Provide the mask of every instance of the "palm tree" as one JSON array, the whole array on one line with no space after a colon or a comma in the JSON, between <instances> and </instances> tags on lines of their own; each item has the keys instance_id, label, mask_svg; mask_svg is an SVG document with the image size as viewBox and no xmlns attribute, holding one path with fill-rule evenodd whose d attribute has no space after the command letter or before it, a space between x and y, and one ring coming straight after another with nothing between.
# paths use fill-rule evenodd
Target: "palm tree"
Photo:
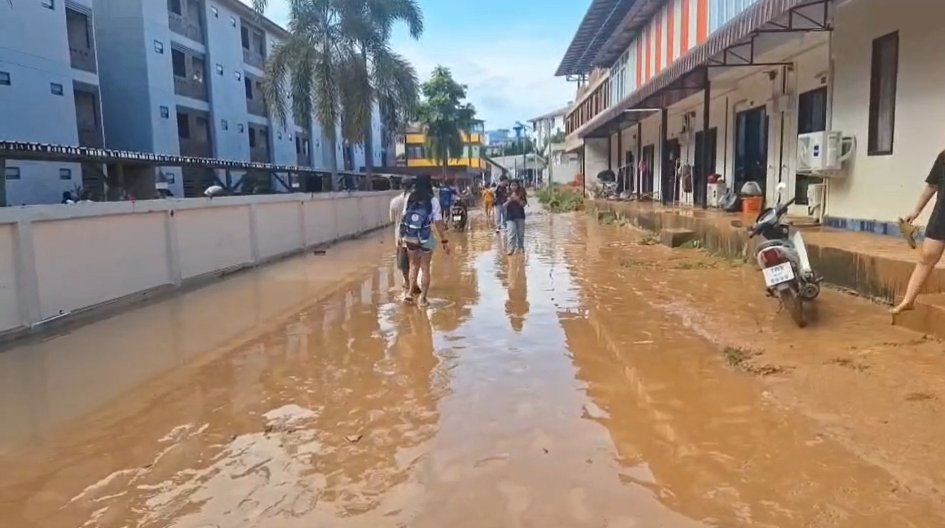
<instances>
[{"instance_id":1,"label":"palm tree","mask_svg":"<svg viewBox=\"0 0 945 528\"><path fill-rule=\"evenodd\" d=\"M464 148L464 135L469 133L476 121L474 106L466 102L467 88L455 81L449 69L438 65L433 71L430 80L423 84L422 91L425 99L418 107L417 116L426 136L426 147L434 159L441 165L444 181L446 180L448 165L451 158L460 156Z\"/></svg>"},{"instance_id":2,"label":"palm tree","mask_svg":"<svg viewBox=\"0 0 945 528\"><path fill-rule=\"evenodd\" d=\"M373 104L377 103L386 134L383 140L389 144L393 134L402 129L415 109L419 91L419 84L415 70L406 59L392 50L389 43L394 25L399 22L406 24L412 38L419 39L424 29L422 12L416 0L350 0L359 6L362 16L354 20L364 23L351 26L351 33L357 42L365 75L359 91L355 95L360 101L371 103L352 106L358 112L345 116L351 120L351 128L346 135L357 136L357 140L363 141L366 173L370 176L373 166L373 143L372 116Z\"/></svg>"},{"instance_id":3,"label":"palm tree","mask_svg":"<svg viewBox=\"0 0 945 528\"><path fill-rule=\"evenodd\" d=\"M332 181L337 182L337 134L335 126L340 124L343 138L350 142L364 144L367 171L372 167L371 130L372 112L375 101L382 111L385 127L392 133L400 128L415 107L419 89L415 71L408 61L390 49L389 40L394 22L405 20L413 36L418 37L423 31L422 15L414 0L290 0L289 39L272 53L266 67L265 98L276 116L285 121L290 100L293 113L303 126L309 126L312 115L322 124L331 153ZM253 0L254 8L260 13L266 8L270 0Z\"/></svg>"}]
</instances>

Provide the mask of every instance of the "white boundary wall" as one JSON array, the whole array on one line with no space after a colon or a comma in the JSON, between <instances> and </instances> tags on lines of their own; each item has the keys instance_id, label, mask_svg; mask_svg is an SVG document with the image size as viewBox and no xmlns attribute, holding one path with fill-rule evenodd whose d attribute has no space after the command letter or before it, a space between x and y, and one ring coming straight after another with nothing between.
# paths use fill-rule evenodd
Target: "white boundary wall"
<instances>
[{"instance_id":1,"label":"white boundary wall","mask_svg":"<svg viewBox=\"0 0 945 528\"><path fill-rule=\"evenodd\" d=\"M389 201L395 193L387 192L302 194L79 204L70 206L56 205L0 209L0 334L32 326L48 319L162 287L174 287L209 274L251 266L313 246L363 233L389 224Z\"/></svg>"}]
</instances>

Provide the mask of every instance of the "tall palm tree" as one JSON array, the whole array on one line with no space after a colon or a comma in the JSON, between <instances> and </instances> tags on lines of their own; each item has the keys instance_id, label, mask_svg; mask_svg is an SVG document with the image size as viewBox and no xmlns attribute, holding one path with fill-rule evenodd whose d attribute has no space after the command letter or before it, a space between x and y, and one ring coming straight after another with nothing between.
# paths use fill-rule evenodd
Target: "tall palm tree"
<instances>
[{"instance_id":1,"label":"tall palm tree","mask_svg":"<svg viewBox=\"0 0 945 528\"><path fill-rule=\"evenodd\" d=\"M450 69L438 65L434 70L429 81L423 84L422 90L425 100L418 106L417 115L426 135L426 147L436 161L441 165L443 177L445 182L450 158L461 156L465 145L464 135L469 133L476 121L474 106L465 102L467 91L466 86L454 81Z\"/></svg>"},{"instance_id":2,"label":"tall palm tree","mask_svg":"<svg viewBox=\"0 0 945 528\"><path fill-rule=\"evenodd\" d=\"M394 133L404 127L415 108L419 92L419 83L414 69L407 60L390 48L389 43L395 23L404 23L415 40L422 35L424 24L422 12L416 0L350 0L359 7L362 16L352 19L351 33L357 42L365 75L360 90L353 96L369 104L354 106L358 113L348 116L352 121L349 135L357 135L357 140L363 141L364 147L366 172L370 175L373 167L373 141L372 118L373 106L376 102L386 134L383 140L388 143Z\"/></svg>"},{"instance_id":3,"label":"tall palm tree","mask_svg":"<svg viewBox=\"0 0 945 528\"><path fill-rule=\"evenodd\" d=\"M359 78L360 63L354 39L349 35L349 29L360 14L350 0L290 0L289 38L273 50L267 62L263 95L274 115L285 123L290 110L303 127L309 128L313 116L322 126L324 136L329 146L333 188L338 187L337 124L343 122L346 106L353 103L345 95ZM253 0L254 8L261 14L271 0Z\"/></svg>"}]
</instances>

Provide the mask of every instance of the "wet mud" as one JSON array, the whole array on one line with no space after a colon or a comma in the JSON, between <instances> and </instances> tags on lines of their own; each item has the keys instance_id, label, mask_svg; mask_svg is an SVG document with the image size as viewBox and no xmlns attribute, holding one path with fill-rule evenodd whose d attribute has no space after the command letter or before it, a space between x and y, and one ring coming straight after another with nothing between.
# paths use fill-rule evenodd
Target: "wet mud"
<instances>
[{"instance_id":1,"label":"wet mud","mask_svg":"<svg viewBox=\"0 0 945 528\"><path fill-rule=\"evenodd\" d=\"M751 268L689 250L671 250L653 245L637 230L598 225L585 216L533 214L527 223L527 254L507 258L500 237L476 222L471 233L451 235L455 254L436 257L430 309L401 305L388 233L289 261L0 354L0 526L15 527L484 527L835 527L942 526L945 507L937 490L945 464L936 437L941 345L884 324L880 308L830 291L824 295L817 325L801 332L762 295Z\"/></svg>"}]
</instances>

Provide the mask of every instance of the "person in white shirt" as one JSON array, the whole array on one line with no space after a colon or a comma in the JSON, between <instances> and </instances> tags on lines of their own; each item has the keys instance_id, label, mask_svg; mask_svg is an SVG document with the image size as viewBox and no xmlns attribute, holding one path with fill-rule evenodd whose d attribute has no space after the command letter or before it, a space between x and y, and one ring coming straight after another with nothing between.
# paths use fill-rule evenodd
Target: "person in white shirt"
<instances>
[{"instance_id":1,"label":"person in white shirt","mask_svg":"<svg viewBox=\"0 0 945 528\"><path fill-rule=\"evenodd\" d=\"M413 302L414 292L419 285L420 293L419 306L428 305L428 295L431 279L430 267L433 253L438 239L445 252L449 255L449 242L445 237L445 228L440 203L434 193L430 177L425 175L416 178L412 192L406 198L402 214L402 227L398 232L398 245L403 245L406 249L410 265L409 274L409 287L404 296L404 302Z\"/></svg>"}]
</instances>

